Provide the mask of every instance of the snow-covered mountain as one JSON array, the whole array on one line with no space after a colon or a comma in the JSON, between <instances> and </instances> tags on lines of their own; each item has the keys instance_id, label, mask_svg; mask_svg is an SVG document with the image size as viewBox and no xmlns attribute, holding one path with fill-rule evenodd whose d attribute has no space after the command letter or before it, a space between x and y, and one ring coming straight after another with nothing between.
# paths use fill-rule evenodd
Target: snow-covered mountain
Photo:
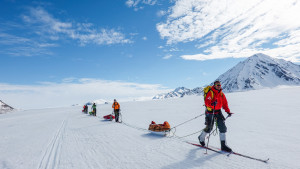
<instances>
[{"instance_id":1,"label":"snow-covered mountain","mask_svg":"<svg viewBox=\"0 0 300 169\"><path fill-rule=\"evenodd\" d=\"M217 78L217 79L221 81L223 90L227 92L241 91L275 87L281 85L300 85L300 66L282 59L276 59L266 55L262 54L256 54L239 63L235 66Z\"/></svg>"},{"instance_id":2,"label":"snow-covered mountain","mask_svg":"<svg viewBox=\"0 0 300 169\"><path fill-rule=\"evenodd\" d=\"M289 85L287 86L296 85L300 85L300 66L288 61L281 59L272 58L264 54L256 54L239 63L235 66L223 74L218 77L217 80L221 80L223 91L228 92L243 91L259 89L266 88L272 88L281 85ZM161 99L178 97L182 97L186 95L192 95L196 94L199 95L203 93L203 88L208 85L204 85L206 86L196 88L191 90L184 87L178 88L171 92L164 94L159 94L153 97L153 99ZM209 84L212 85L213 83Z\"/></svg>"},{"instance_id":3,"label":"snow-covered mountain","mask_svg":"<svg viewBox=\"0 0 300 169\"><path fill-rule=\"evenodd\" d=\"M4 113L10 111L12 111L14 108L8 105L1 100L0 101L0 113Z\"/></svg>"},{"instance_id":4,"label":"snow-covered mountain","mask_svg":"<svg viewBox=\"0 0 300 169\"><path fill-rule=\"evenodd\" d=\"M203 94L203 91L204 87L197 87L193 89L192 90L193 93L198 95Z\"/></svg>"},{"instance_id":5,"label":"snow-covered mountain","mask_svg":"<svg viewBox=\"0 0 300 169\"><path fill-rule=\"evenodd\" d=\"M168 93L159 94L153 97L153 99L160 99L173 98L184 97L186 95L194 95L197 90L193 90L183 87L179 87L175 89L175 90Z\"/></svg>"}]
</instances>

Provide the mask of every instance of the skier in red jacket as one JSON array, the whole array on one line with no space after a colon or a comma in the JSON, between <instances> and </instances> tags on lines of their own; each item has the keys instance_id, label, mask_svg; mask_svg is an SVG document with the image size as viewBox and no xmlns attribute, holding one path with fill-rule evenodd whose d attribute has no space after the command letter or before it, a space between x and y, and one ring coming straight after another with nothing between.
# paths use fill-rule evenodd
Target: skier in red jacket
<instances>
[{"instance_id":1,"label":"skier in red jacket","mask_svg":"<svg viewBox=\"0 0 300 169\"><path fill-rule=\"evenodd\" d=\"M213 86L211 88L207 93L206 97L204 98L205 100L206 111L205 112L205 122L206 126L201 133L198 138L202 146L205 146L205 139L206 135L212 131L214 123L214 120L216 120L220 133L221 149L224 151L232 152L231 148L226 145L226 136L227 128L225 124L225 119L222 113L221 108L223 108L228 115L229 116L233 115L232 114L229 109L227 100L225 95L222 91L221 85L220 81L215 81Z\"/></svg>"}]
</instances>

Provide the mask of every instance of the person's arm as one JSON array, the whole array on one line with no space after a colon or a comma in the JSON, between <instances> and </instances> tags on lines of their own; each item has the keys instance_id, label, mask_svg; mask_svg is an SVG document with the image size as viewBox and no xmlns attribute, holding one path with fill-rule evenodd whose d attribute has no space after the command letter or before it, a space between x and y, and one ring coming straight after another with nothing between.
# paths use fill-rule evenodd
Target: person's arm
<instances>
[{"instance_id":1,"label":"person's arm","mask_svg":"<svg viewBox=\"0 0 300 169\"><path fill-rule=\"evenodd\" d=\"M231 113L229 108L228 105L227 99L224 93L223 94L222 99L223 105L222 106L225 111L228 115L229 115L233 114Z\"/></svg>"}]
</instances>

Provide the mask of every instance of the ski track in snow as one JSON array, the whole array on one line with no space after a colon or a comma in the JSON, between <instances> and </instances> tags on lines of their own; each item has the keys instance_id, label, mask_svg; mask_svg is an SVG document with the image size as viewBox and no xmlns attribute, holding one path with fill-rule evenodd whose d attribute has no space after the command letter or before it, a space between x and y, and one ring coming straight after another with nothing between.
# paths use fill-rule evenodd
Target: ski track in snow
<instances>
[{"instance_id":1,"label":"ski track in snow","mask_svg":"<svg viewBox=\"0 0 300 169\"><path fill-rule=\"evenodd\" d=\"M58 167L59 166L60 158L61 147L63 140L63 136L65 132L65 128L67 121L68 120L64 120L61 125L57 132L52 139L50 143L47 147L46 151L39 165L38 169L54 169Z\"/></svg>"}]
</instances>

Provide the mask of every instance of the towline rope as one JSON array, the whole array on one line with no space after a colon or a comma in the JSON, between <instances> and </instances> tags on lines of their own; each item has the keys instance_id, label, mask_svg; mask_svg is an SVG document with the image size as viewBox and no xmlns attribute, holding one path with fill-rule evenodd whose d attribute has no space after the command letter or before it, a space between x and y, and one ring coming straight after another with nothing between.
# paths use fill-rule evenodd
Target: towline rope
<instances>
[{"instance_id":1,"label":"towline rope","mask_svg":"<svg viewBox=\"0 0 300 169\"><path fill-rule=\"evenodd\" d=\"M191 119L179 124L180 125L176 125L176 126L171 128L170 130L182 125L188 122L198 118L199 117L205 115L205 113L204 113L202 114L201 114Z\"/></svg>"}]
</instances>

